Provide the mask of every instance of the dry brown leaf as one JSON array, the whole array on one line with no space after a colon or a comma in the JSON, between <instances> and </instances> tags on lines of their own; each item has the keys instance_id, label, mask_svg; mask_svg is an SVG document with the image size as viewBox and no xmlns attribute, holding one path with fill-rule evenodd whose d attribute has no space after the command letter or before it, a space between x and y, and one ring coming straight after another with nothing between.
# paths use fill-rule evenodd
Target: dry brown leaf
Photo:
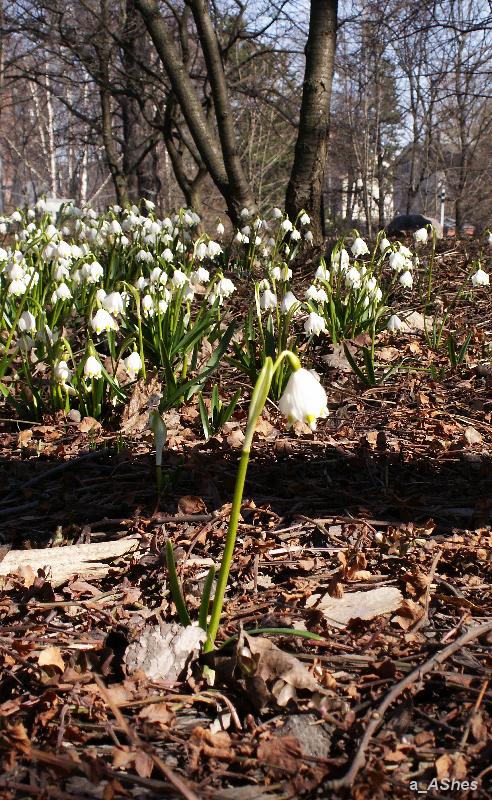
<instances>
[{"instance_id":1,"label":"dry brown leaf","mask_svg":"<svg viewBox=\"0 0 492 800\"><path fill-rule=\"evenodd\" d=\"M159 703L153 703L146 706L139 712L139 718L148 722L158 724L167 728L174 718L174 714L164 702Z\"/></svg>"},{"instance_id":2,"label":"dry brown leaf","mask_svg":"<svg viewBox=\"0 0 492 800\"><path fill-rule=\"evenodd\" d=\"M425 612L423 607L419 604L409 599L404 599L398 609L398 612L392 621L397 623L405 631L412 627L419 620L423 617Z\"/></svg>"},{"instance_id":3,"label":"dry brown leaf","mask_svg":"<svg viewBox=\"0 0 492 800\"><path fill-rule=\"evenodd\" d=\"M204 500L200 497L192 495L181 496L178 502L179 511L184 514L189 514L189 515L206 513L207 509Z\"/></svg>"},{"instance_id":4,"label":"dry brown leaf","mask_svg":"<svg viewBox=\"0 0 492 800\"><path fill-rule=\"evenodd\" d=\"M238 449L242 447L245 437L243 431L238 426L236 429L232 430L227 437L226 441L230 446Z\"/></svg>"},{"instance_id":5,"label":"dry brown leaf","mask_svg":"<svg viewBox=\"0 0 492 800\"><path fill-rule=\"evenodd\" d=\"M302 765L302 757L303 755L300 744L297 738L293 736L275 736L271 739L260 743L257 753L257 758L267 770L269 774L278 774L278 769L290 775L295 775Z\"/></svg>"},{"instance_id":6,"label":"dry brown leaf","mask_svg":"<svg viewBox=\"0 0 492 800\"><path fill-rule=\"evenodd\" d=\"M55 646L49 646L41 651L38 657L38 664L42 667L49 666L56 667L63 673L65 669L65 665L59 648Z\"/></svg>"},{"instance_id":7,"label":"dry brown leaf","mask_svg":"<svg viewBox=\"0 0 492 800\"><path fill-rule=\"evenodd\" d=\"M33 435L33 432L31 428L23 430L19 432L17 441L17 445L19 448L26 447L31 440Z\"/></svg>"},{"instance_id":8,"label":"dry brown leaf","mask_svg":"<svg viewBox=\"0 0 492 800\"><path fill-rule=\"evenodd\" d=\"M90 416L85 416L78 425L79 432L83 434L91 432L96 432L100 430L102 426L97 420Z\"/></svg>"},{"instance_id":9,"label":"dry brown leaf","mask_svg":"<svg viewBox=\"0 0 492 800\"><path fill-rule=\"evenodd\" d=\"M345 627L351 619L357 618L367 620L397 610L402 602L402 593L395 587L381 587L371 590L346 593L341 598L331 597L328 593L322 598L317 606L329 623L333 623L339 627Z\"/></svg>"}]
</instances>

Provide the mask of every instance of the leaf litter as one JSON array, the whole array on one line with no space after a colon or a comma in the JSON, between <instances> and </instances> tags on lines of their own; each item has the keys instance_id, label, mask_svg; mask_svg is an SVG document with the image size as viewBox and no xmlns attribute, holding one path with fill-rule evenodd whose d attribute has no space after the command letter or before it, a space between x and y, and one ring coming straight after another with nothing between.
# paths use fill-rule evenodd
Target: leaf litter
<instances>
[{"instance_id":1,"label":"leaf litter","mask_svg":"<svg viewBox=\"0 0 492 800\"><path fill-rule=\"evenodd\" d=\"M199 628L180 629L169 591L164 555L166 539L173 541L180 578L195 619L205 576L222 552L247 405L240 405L225 429L205 443L194 403L166 416L170 442L162 460L167 484L158 500L153 479L152 437L147 428L149 399L160 391L157 379L139 382L118 426L112 430L63 414L32 426L1 422L2 484L0 498L1 560L13 554L4 571L0 600L0 791L4 797L117 798L189 797L279 800L288 797L411 797L410 780L425 787L433 778L478 781L469 797L485 798L490 791L491 659L492 384L484 357L492 324L490 302L485 295L472 303L464 296L456 306L452 324L474 332L465 364L438 379L412 369L395 373L385 385L362 389L339 348L320 348L321 379L328 391L331 416L314 433L302 427L287 432L272 407L260 422L248 477L231 580L219 641L232 640L213 654L214 687L205 680ZM413 330L380 335L381 362L394 363L403 357L438 371L445 366L442 356L429 349L420 320L407 311ZM470 254L456 247L435 291L449 297ZM116 549L90 570L77 548L103 543ZM311 631L322 639L253 632L268 629ZM70 566L66 575L55 575L60 551ZM224 372L224 387L235 390L234 375Z\"/></svg>"}]
</instances>

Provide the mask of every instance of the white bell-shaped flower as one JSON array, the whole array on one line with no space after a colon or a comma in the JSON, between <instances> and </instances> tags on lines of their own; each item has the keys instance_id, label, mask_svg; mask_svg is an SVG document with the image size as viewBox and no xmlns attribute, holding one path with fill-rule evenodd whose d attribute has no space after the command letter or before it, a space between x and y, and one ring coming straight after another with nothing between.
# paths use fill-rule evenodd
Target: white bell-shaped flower
<instances>
[{"instance_id":1,"label":"white bell-shaped flower","mask_svg":"<svg viewBox=\"0 0 492 800\"><path fill-rule=\"evenodd\" d=\"M311 312L308 316L305 322L304 327L305 332L309 335L315 335L317 336L326 331L326 323L324 317L321 316L314 312Z\"/></svg>"},{"instance_id":2,"label":"white bell-shaped flower","mask_svg":"<svg viewBox=\"0 0 492 800\"><path fill-rule=\"evenodd\" d=\"M18 324L19 330L24 333L24 332L31 333L36 332L36 321L34 315L28 311L24 311L21 315Z\"/></svg>"},{"instance_id":3,"label":"white bell-shaped flower","mask_svg":"<svg viewBox=\"0 0 492 800\"><path fill-rule=\"evenodd\" d=\"M277 305L277 298L276 294L269 289L265 289L263 293L260 298L260 308L265 311L270 310L274 310Z\"/></svg>"},{"instance_id":4,"label":"white bell-shaped flower","mask_svg":"<svg viewBox=\"0 0 492 800\"><path fill-rule=\"evenodd\" d=\"M293 306L299 302L295 295L289 290L284 296L280 304L280 309L283 314L288 313Z\"/></svg>"},{"instance_id":5,"label":"white bell-shaped flower","mask_svg":"<svg viewBox=\"0 0 492 800\"><path fill-rule=\"evenodd\" d=\"M414 232L414 239L416 244L426 244L428 240L428 230L424 227L419 229Z\"/></svg>"},{"instance_id":6,"label":"white bell-shaped flower","mask_svg":"<svg viewBox=\"0 0 492 800\"><path fill-rule=\"evenodd\" d=\"M54 365L53 374L56 382L60 383L63 387L72 377L72 372L69 368L65 360L61 360Z\"/></svg>"},{"instance_id":7,"label":"white bell-shaped flower","mask_svg":"<svg viewBox=\"0 0 492 800\"><path fill-rule=\"evenodd\" d=\"M139 372L142 368L142 361L140 356L138 352L134 350L129 356L124 359L124 365L127 372L129 376L132 380L137 376Z\"/></svg>"},{"instance_id":8,"label":"white bell-shaped flower","mask_svg":"<svg viewBox=\"0 0 492 800\"><path fill-rule=\"evenodd\" d=\"M316 429L316 419L327 417L328 413L326 392L313 374L306 369L300 368L292 373L279 403L279 408L281 412L287 419L290 425L297 421L301 421L310 426L312 430Z\"/></svg>"},{"instance_id":9,"label":"white bell-shaped flower","mask_svg":"<svg viewBox=\"0 0 492 800\"><path fill-rule=\"evenodd\" d=\"M388 331L393 332L401 330L403 326L402 320L395 314L392 314L389 319L386 327Z\"/></svg>"},{"instance_id":10,"label":"white bell-shaped flower","mask_svg":"<svg viewBox=\"0 0 492 800\"><path fill-rule=\"evenodd\" d=\"M125 306L123 298L120 292L115 291L108 294L103 298L102 303L103 308L111 314L117 316L123 314Z\"/></svg>"},{"instance_id":11,"label":"white bell-shaped flower","mask_svg":"<svg viewBox=\"0 0 492 800\"><path fill-rule=\"evenodd\" d=\"M405 288L411 289L413 285L413 277L410 271L408 270L407 270L403 272L402 273L399 280L400 284Z\"/></svg>"},{"instance_id":12,"label":"white bell-shaped flower","mask_svg":"<svg viewBox=\"0 0 492 800\"><path fill-rule=\"evenodd\" d=\"M100 379L102 376L102 366L99 360L94 356L90 355L87 359L84 365L84 373L85 377L93 379Z\"/></svg>"},{"instance_id":13,"label":"white bell-shaped flower","mask_svg":"<svg viewBox=\"0 0 492 800\"><path fill-rule=\"evenodd\" d=\"M369 253L369 249L365 241L361 237L357 237L354 241L351 247L352 254L355 258Z\"/></svg>"},{"instance_id":14,"label":"white bell-shaped flower","mask_svg":"<svg viewBox=\"0 0 492 800\"><path fill-rule=\"evenodd\" d=\"M91 325L96 334L98 335L104 331L108 332L112 330L117 330L117 323L108 311L103 308L99 308L91 321Z\"/></svg>"},{"instance_id":15,"label":"white bell-shaped flower","mask_svg":"<svg viewBox=\"0 0 492 800\"><path fill-rule=\"evenodd\" d=\"M487 286L489 285L489 275L483 270L479 267L479 269L474 274L471 278L472 283L474 287Z\"/></svg>"}]
</instances>

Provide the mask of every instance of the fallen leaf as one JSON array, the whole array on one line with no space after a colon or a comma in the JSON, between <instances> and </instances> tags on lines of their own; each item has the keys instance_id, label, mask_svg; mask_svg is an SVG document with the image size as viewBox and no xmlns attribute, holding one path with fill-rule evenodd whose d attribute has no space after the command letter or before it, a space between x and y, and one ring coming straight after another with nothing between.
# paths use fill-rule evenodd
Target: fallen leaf
<instances>
[{"instance_id":1,"label":"fallen leaf","mask_svg":"<svg viewBox=\"0 0 492 800\"><path fill-rule=\"evenodd\" d=\"M85 416L78 425L79 433L88 433L92 431L94 432L100 430L102 426L97 420L90 416Z\"/></svg>"},{"instance_id":2,"label":"fallen leaf","mask_svg":"<svg viewBox=\"0 0 492 800\"><path fill-rule=\"evenodd\" d=\"M192 495L181 496L178 502L179 511L184 514L189 514L189 515L206 513L207 509L204 500L200 497Z\"/></svg>"},{"instance_id":3,"label":"fallen leaf","mask_svg":"<svg viewBox=\"0 0 492 800\"><path fill-rule=\"evenodd\" d=\"M463 435L465 442L469 445L473 445L482 443L483 438L479 431L472 426L468 426L465 430Z\"/></svg>"},{"instance_id":4,"label":"fallen leaf","mask_svg":"<svg viewBox=\"0 0 492 800\"><path fill-rule=\"evenodd\" d=\"M25 429L19 432L18 437L17 445L19 448L26 447L31 440L33 435L33 432L31 428Z\"/></svg>"},{"instance_id":5,"label":"fallen leaf","mask_svg":"<svg viewBox=\"0 0 492 800\"><path fill-rule=\"evenodd\" d=\"M395 611L399 608L403 598L401 592L395 587L380 587L367 591L361 591L346 593L340 598L332 597L328 594L322 597L317 607L329 623L334 623L340 627L346 627L351 619L360 619L367 620L383 614Z\"/></svg>"},{"instance_id":6,"label":"fallen leaf","mask_svg":"<svg viewBox=\"0 0 492 800\"><path fill-rule=\"evenodd\" d=\"M65 665L59 648L55 646L49 646L41 651L38 657L38 664L43 667L48 666L57 667L63 673L65 669Z\"/></svg>"},{"instance_id":7,"label":"fallen leaf","mask_svg":"<svg viewBox=\"0 0 492 800\"><path fill-rule=\"evenodd\" d=\"M153 703L146 706L139 712L139 718L148 722L160 725L164 727L168 726L174 718L174 714L168 707L166 703L161 702L159 703Z\"/></svg>"},{"instance_id":8,"label":"fallen leaf","mask_svg":"<svg viewBox=\"0 0 492 800\"><path fill-rule=\"evenodd\" d=\"M302 751L298 739L293 736L275 736L270 740L260 743L257 753L257 758L266 768L267 773L277 775L279 770L290 775L295 775L302 765Z\"/></svg>"}]
</instances>

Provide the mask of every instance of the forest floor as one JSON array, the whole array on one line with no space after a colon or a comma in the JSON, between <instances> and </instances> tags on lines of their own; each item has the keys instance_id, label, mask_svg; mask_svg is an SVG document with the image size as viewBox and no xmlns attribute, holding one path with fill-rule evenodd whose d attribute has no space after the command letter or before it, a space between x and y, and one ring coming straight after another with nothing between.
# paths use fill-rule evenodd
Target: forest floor
<instances>
[{"instance_id":1,"label":"forest floor","mask_svg":"<svg viewBox=\"0 0 492 800\"><path fill-rule=\"evenodd\" d=\"M492 781L491 611L492 431L492 293L487 288L459 298L442 332L454 331L459 342L472 333L465 361L453 369L446 348L431 349L418 320L409 332L380 335L376 359L388 367L404 359L404 366L381 385L363 388L340 353L322 341L315 366L328 393L330 416L313 432L301 425L288 432L272 404L267 407L255 437L231 578L218 644L235 637L206 660L216 673L213 687L205 680L203 658L186 662L176 643L176 611L170 600L164 554L165 540L172 540L185 593L196 615L208 565L220 562L247 410L245 401L221 434L205 442L196 404L167 414L168 441L163 460L164 488L157 497L151 434L146 428L148 389L139 385L119 424L108 430L91 420L48 419L34 425L4 418L0 424L0 567L14 557L0 593L0 797L72 800L161 797L260 800L306 797L415 797L490 797ZM448 309L473 256L473 243L441 242L433 292L434 310ZM118 547L104 565L82 559L85 545L98 543ZM323 640L285 634L246 635L249 630L266 627L303 629L318 634ZM158 650L138 661L150 631L159 632ZM45 556L36 562L17 558L15 551L44 548ZM55 549L65 554L65 578L52 554ZM235 389L234 374L221 374L222 387Z\"/></svg>"}]
</instances>

